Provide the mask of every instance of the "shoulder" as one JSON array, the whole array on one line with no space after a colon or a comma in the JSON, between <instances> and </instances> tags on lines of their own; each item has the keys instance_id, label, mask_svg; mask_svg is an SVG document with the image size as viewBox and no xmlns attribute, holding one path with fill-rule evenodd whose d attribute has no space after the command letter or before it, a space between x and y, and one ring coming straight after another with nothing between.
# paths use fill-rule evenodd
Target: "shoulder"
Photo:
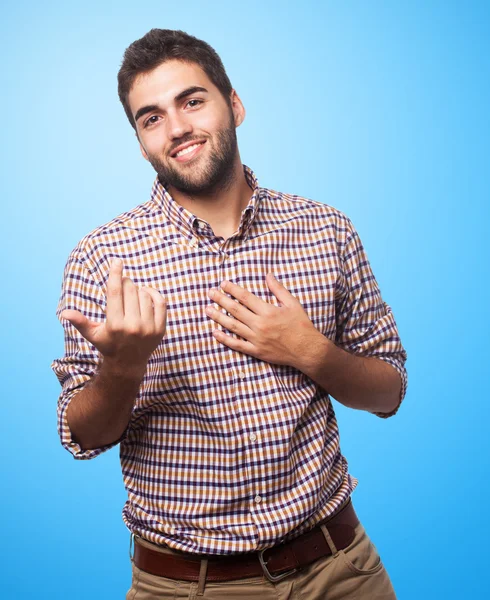
<instances>
[{"instance_id":1,"label":"shoulder","mask_svg":"<svg viewBox=\"0 0 490 600\"><path fill-rule=\"evenodd\" d=\"M298 218L316 223L320 227L330 230L335 231L336 237L345 242L348 239L355 233L355 228L351 220L347 215L337 208L328 203L294 194L282 192L268 188L262 188L263 193L262 198L267 208L275 213L283 215L292 219Z\"/></svg>"},{"instance_id":2,"label":"shoulder","mask_svg":"<svg viewBox=\"0 0 490 600\"><path fill-rule=\"evenodd\" d=\"M154 202L150 200L116 216L109 221L97 227L82 237L70 253L68 260L81 262L90 267L111 256L117 256L122 249L129 248L140 240L142 235L145 236L147 231L152 229L151 225L161 222L160 211Z\"/></svg>"}]
</instances>

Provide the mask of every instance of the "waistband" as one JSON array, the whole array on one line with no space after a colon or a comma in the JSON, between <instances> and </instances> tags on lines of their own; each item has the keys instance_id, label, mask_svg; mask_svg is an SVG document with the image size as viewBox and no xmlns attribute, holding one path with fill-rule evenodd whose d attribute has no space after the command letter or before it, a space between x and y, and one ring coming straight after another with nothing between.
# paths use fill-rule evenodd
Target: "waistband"
<instances>
[{"instance_id":1,"label":"waistband","mask_svg":"<svg viewBox=\"0 0 490 600\"><path fill-rule=\"evenodd\" d=\"M157 546L143 539L135 537L134 555L133 560L136 567L151 574L178 580L193 581L200 581L204 579L210 581L224 581L265 575L270 581L277 581L286 577L310 564L319 558L329 556L348 546L354 540L355 530L359 521L349 497L334 513L320 522L312 529L289 541L285 541L258 552L224 555L212 555L194 554Z\"/></svg>"}]
</instances>

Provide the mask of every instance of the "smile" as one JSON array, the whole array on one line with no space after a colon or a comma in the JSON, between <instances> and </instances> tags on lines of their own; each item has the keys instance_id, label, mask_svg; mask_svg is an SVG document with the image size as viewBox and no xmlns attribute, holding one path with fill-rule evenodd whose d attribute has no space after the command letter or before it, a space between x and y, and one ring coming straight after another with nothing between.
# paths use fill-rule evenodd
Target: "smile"
<instances>
[{"instance_id":1,"label":"smile","mask_svg":"<svg viewBox=\"0 0 490 600\"><path fill-rule=\"evenodd\" d=\"M194 144L178 152L174 157L176 161L183 162L187 162L196 156L200 151L205 142Z\"/></svg>"}]
</instances>

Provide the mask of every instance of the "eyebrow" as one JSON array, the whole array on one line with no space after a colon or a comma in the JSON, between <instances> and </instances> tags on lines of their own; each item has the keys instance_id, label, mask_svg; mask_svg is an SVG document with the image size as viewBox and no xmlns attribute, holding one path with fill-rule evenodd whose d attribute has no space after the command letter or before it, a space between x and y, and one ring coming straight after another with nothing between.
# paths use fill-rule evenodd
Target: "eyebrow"
<instances>
[{"instance_id":1,"label":"eyebrow","mask_svg":"<svg viewBox=\"0 0 490 600\"><path fill-rule=\"evenodd\" d=\"M199 92L204 92L208 93L208 89L198 86L193 86L184 90L177 95L173 100L177 102L190 95ZM154 104L141 107L136 113L135 118L136 123L140 118L146 114L155 110L159 110L160 106Z\"/></svg>"}]
</instances>

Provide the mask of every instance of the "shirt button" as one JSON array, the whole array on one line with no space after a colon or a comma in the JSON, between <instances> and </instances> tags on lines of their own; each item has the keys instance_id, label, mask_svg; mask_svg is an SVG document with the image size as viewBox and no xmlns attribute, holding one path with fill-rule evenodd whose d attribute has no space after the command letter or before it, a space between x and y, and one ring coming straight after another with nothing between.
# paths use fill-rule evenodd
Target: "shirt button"
<instances>
[{"instance_id":1,"label":"shirt button","mask_svg":"<svg viewBox=\"0 0 490 600\"><path fill-rule=\"evenodd\" d=\"M255 442L257 440L257 436L255 434L251 433L249 437L250 441Z\"/></svg>"},{"instance_id":2,"label":"shirt button","mask_svg":"<svg viewBox=\"0 0 490 600\"><path fill-rule=\"evenodd\" d=\"M261 502L262 500L261 496L260 495L256 495L254 499L254 500L257 504Z\"/></svg>"},{"instance_id":3,"label":"shirt button","mask_svg":"<svg viewBox=\"0 0 490 600\"><path fill-rule=\"evenodd\" d=\"M246 375L244 371L240 371L239 373L239 377L242 379L243 379L247 376Z\"/></svg>"}]
</instances>

